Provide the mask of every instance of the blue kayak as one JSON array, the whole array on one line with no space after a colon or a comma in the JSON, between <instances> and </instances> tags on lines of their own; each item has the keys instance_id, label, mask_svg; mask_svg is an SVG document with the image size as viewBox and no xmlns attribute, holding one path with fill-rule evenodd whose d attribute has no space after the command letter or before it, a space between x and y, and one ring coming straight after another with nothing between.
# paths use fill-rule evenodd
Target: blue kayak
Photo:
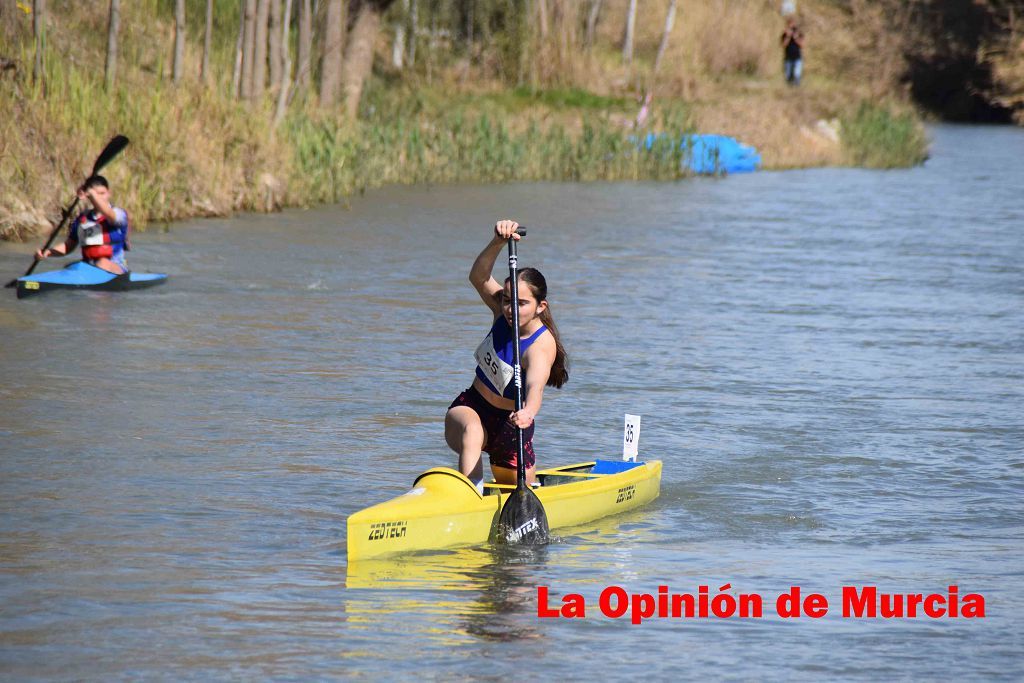
<instances>
[{"instance_id":1,"label":"blue kayak","mask_svg":"<svg viewBox=\"0 0 1024 683\"><path fill-rule=\"evenodd\" d=\"M682 136L678 142L683 157L682 166L699 175L719 175L752 172L761 166L761 158L756 149L727 136L708 134L691 134ZM658 141L666 138L666 134L648 133L641 143L650 151ZM668 137L672 144L676 144L675 137Z\"/></svg>"},{"instance_id":2,"label":"blue kayak","mask_svg":"<svg viewBox=\"0 0 1024 683\"><path fill-rule=\"evenodd\" d=\"M71 264L64 269L21 277L17 281L17 298L22 298L54 289L81 289L107 291L121 291L155 286L164 283L168 276L164 274L142 273L131 272L118 275L80 261Z\"/></svg>"},{"instance_id":3,"label":"blue kayak","mask_svg":"<svg viewBox=\"0 0 1024 683\"><path fill-rule=\"evenodd\" d=\"M696 174L718 175L753 172L761 165L761 158L756 149L727 136L703 134L684 136L681 145L686 152L690 168Z\"/></svg>"}]
</instances>

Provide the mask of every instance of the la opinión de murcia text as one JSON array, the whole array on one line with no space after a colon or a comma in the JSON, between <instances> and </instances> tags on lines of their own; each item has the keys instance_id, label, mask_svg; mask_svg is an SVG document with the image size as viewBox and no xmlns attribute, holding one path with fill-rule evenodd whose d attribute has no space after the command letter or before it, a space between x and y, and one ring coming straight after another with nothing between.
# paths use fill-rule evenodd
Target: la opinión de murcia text
<instances>
[{"instance_id":1,"label":"la opini\u00f3n de murcia text","mask_svg":"<svg viewBox=\"0 0 1024 683\"><path fill-rule=\"evenodd\" d=\"M608 586L601 591L596 607L598 615L613 619L628 618L631 624L637 625L649 619L697 619L764 618L766 599L757 593L732 592L732 584L724 584L714 591L701 584L696 593L674 593L666 585L659 586L656 593L630 592L619 586ZM891 593L869 586L843 586L840 595L840 611L842 618L869 619L938 619L955 618L972 619L985 617L985 598L979 593L961 593L957 585L949 585L944 592L920 593ZM804 591L800 586L793 586L770 599L769 606L778 617L785 619L805 618L819 619L828 615L832 606L824 594ZM537 586L537 618L583 619L593 614L594 606L588 605L585 597L578 593L566 593L559 598L552 596L548 586Z\"/></svg>"}]
</instances>

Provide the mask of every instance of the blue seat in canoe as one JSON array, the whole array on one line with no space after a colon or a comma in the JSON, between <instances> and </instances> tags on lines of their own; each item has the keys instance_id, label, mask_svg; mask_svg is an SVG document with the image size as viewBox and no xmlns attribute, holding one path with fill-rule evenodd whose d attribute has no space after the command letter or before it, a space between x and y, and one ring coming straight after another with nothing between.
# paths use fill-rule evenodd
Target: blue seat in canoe
<instances>
[{"instance_id":1,"label":"blue seat in canoe","mask_svg":"<svg viewBox=\"0 0 1024 683\"><path fill-rule=\"evenodd\" d=\"M614 474L626 471L643 464L642 462L595 460L596 462L590 473L593 474Z\"/></svg>"}]
</instances>

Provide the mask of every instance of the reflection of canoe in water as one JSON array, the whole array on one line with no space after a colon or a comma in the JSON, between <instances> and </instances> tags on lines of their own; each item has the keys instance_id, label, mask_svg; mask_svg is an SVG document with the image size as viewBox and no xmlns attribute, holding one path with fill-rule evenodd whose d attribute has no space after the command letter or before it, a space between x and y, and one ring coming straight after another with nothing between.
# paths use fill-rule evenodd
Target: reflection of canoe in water
<instances>
[{"instance_id":1,"label":"reflection of canoe in water","mask_svg":"<svg viewBox=\"0 0 1024 683\"><path fill-rule=\"evenodd\" d=\"M430 590L457 591L469 591L479 589L488 576L483 570L501 562L499 552L504 549L489 544L407 554L395 554L347 562L346 571L346 588L424 588Z\"/></svg>"},{"instance_id":2,"label":"reflection of canoe in water","mask_svg":"<svg viewBox=\"0 0 1024 683\"><path fill-rule=\"evenodd\" d=\"M488 484L482 496L467 478L455 470L438 466L422 474L415 480L411 490L403 495L354 513L347 521L348 562L403 552L482 544L490 540L497 525L500 509L513 487ZM578 525L644 505L659 496L662 461L641 463L598 460L539 471L535 474L541 486L535 490L545 509L551 530Z\"/></svg>"},{"instance_id":3,"label":"reflection of canoe in water","mask_svg":"<svg viewBox=\"0 0 1024 683\"><path fill-rule=\"evenodd\" d=\"M133 272L117 275L80 261L72 264L63 269L21 277L17 281L17 297L22 298L54 289L82 289L106 291L121 291L149 287L161 284L167 280L166 274L137 273Z\"/></svg>"}]
</instances>

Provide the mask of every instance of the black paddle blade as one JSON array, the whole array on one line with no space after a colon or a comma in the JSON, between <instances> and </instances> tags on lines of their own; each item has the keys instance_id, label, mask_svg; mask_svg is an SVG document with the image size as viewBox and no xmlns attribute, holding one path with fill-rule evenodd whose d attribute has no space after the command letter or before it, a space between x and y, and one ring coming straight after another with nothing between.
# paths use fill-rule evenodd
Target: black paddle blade
<instances>
[{"instance_id":1,"label":"black paddle blade","mask_svg":"<svg viewBox=\"0 0 1024 683\"><path fill-rule=\"evenodd\" d=\"M98 157L94 165L91 175L95 175L125 148L129 143L129 139L125 136L121 135L117 135L110 141Z\"/></svg>"},{"instance_id":2,"label":"black paddle blade","mask_svg":"<svg viewBox=\"0 0 1024 683\"><path fill-rule=\"evenodd\" d=\"M549 542L549 525L542 503L533 491L526 487L518 487L511 492L500 513L497 531L497 540L502 543L528 545L543 545Z\"/></svg>"}]
</instances>

